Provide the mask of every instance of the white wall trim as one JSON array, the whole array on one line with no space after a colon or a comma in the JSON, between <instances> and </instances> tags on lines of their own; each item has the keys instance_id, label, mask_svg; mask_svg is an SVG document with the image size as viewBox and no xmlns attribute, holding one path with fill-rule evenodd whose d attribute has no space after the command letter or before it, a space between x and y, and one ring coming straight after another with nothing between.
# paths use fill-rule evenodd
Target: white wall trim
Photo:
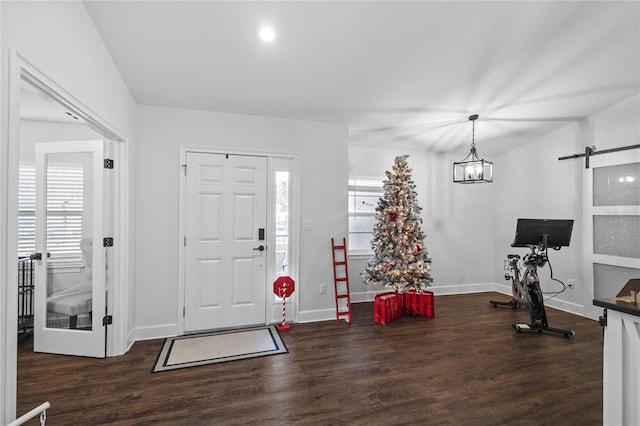
<instances>
[{"instance_id":1,"label":"white wall trim","mask_svg":"<svg viewBox=\"0 0 640 426\"><path fill-rule=\"evenodd\" d=\"M298 322L301 323L319 322L324 321L336 320L336 315L335 308L330 309L325 309L304 311L300 311L298 317Z\"/></svg>"},{"instance_id":2,"label":"white wall trim","mask_svg":"<svg viewBox=\"0 0 640 426\"><path fill-rule=\"evenodd\" d=\"M474 293L498 292L511 297L511 287L503 284L487 282L485 283L476 283L432 286L428 290L433 292L437 302L437 296L444 295L469 294ZM302 323L335 320L335 309L318 310L302 311L299 314L299 322ZM575 303L555 298L545 301L545 305L560 310L580 316L582 316L583 306ZM391 291L393 290L382 290L351 293L351 303L361 303L372 302L377 294L386 291ZM489 304L487 298L487 307Z\"/></svg>"},{"instance_id":3,"label":"white wall trim","mask_svg":"<svg viewBox=\"0 0 640 426\"><path fill-rule=\"evenodd\" d=\"M584 309L584 305L578 304L573 302L567 301L560 299L555 298L551 299L545 300L545 306L551 307L556 309L580 316L582 316L587 319L591 319L583 315Z\"/></svg>"},{"instance_id":4,"label":"white wall trim","mask_svg":"<svg viewBox=\"0 0 640 426\"><path fill-rule=\"evenodd\" d=\"M135 328L133 328L128 332L127 337L127 347L125 352L129 350L135 343L135 336L136 332Z\"/></svg>"},{"instance_id":5,"label":"white wall trim","mask_svg":"<svg viewBox=\"0 0 640 426\"><path fill-rule=\"evenodd\" d=\"M46 98L53 100L85 121L89 127L108 139L118 142L127 142L117 130L61 87L14 49L9 50L9 59L8 116L6 170L6 187L3 180L3 196L2 205L6 207L6 225L3 252L3 258L10 259L9 253L17 253L17 196L19 155L20 93L22 84L27 84ZM0 367L3 399L0 408L0 416L9 421L15 418L17 379L17 286L7 285L6 297L2 297L3 310L5 318L3 334L4 344L1 348L3 352L2 363ZM112 351L125 348L126 344L114 343L116 339L124 339L126 332L126 298L120 295L127 282L129 263L127 258L118 255L120 262L115 273L114 298L119 301L124 300L125 304L119 303L112 312L116 320L112 327L110 347ZM117 192L121 199L116 200L119 216L128 217L123 209L128 206L128 187L122 178ZM17 282L17 262L7 262L2 283ZM128 247L129 237L124 224L120 221L113 237L124 247Z\"/></svg>"},{"instance_id":6,"label":"white wall trim","mask_svg":"<svg viewBox=\"0 0 640 426\"><path fill-rule=\"evenodd\" d=\"M494 291L507 295L511 297L512 297L512 284L507 284L495 283Z\"/></svg>"},{"instance_id":7,"label":"white wall trim","mask_svg":"<svg viewBox=\"0 0 640 426\"><path fill-rule=\"evenodd\" d=\"M479 293L496 291L510 296L510 288L501 284L495 283L474 283L467 284L440 286L431 287L429 291L433 291L435 296L442 295L447 295ZM159 326L138 327L132 332L132 336L135 341L150 340L170 337L178 335L178 324L164 324ZM298 317L297 323L306 323L328 321L336 321L335 309L322 309L318 310L300 311ZM553 299L544 303L554 308L581 316L580 310L583 306L557 299ZM388 290L378 290L376 291L360 292L351 294L351 299L352 303L361 303L372 302L377 294ZM508 291L504 291L505 286Z\"/></svg>"},{"instance_id":8,"label":"white wall trim","mask_svg":"<svg viewBox=\"0 0 640 426\"><path fill-rule=\"evenodd\" d=\"M165 324L153 326L137 327L134 329L133 333L135 341L151 340L177 336L178 334L178 323L172 324Z\"/></svg>"},{"instance_id":9,"label":"white wall trim","mask_svg":"<svg viewBox=\"0 0 640 426\"><path fill-rule=\"evenodd\" d=\"M373 301L376 295L382 292L385 292L386 290L370 290L372 291L358 292L350 292L350 299L352 303L356 303L369 302Z\"/></svg>"},{"instance_id":10,"label":"white wall trim","mask_svg":"<svg viewBox=\"0 0 640 426\"><path fill-rule=\"evenodd\" d=\"M495 290L496 283L472 283L470 284L451 285L439 286L433 286L428 289L434 293L434 296L460 294L490 292ZM334 320L336 319L335 307L331 309L313 310L299 312L298 322L303 323ZM372 302L377 294L388 291L394 291L391 289L378 289L364 292L354 292L350 294L351 303L361 303Z\"/></svg>"},{"instance_id":11,"label":"white wall trim","mask_svg":"<svg viewBox=\"0 0 640 426\"><path fill-rule=\"evenodd\" d=\"M584 316L584 306L580 304L556 298L552 298L548 299L545 299L545 306L551 307L560 310L580 316ZM495 286L495 291L506 295L511 297L511 285L508 285L496 283Z\"/></svg>"},{"instance_id":12,"label":"white wall trim","mask_svg":"<svg viewBox=\"0 0 640 426\"><path fill-rule=\"evenodd\" d=\"M478 293L495 291L495 283L491 282L487 282L483 283L472 283L462 284L440 285L434 285L428 289L433 292L435 296L442 295L459 294Z\"/></svg>"},{"instance_id":13,"label":"white wall trim","mask_svg":"<svg viewBox=\"0 0 640 426\"><path fill-rule=\"evenodd\" d=\"M17 228L8 224L15 224L17 212L12 213L8 207L10 200L16 198L17 184L17 161L18 155L11 143L18 135L18 127L10 123L20 119L13 116L19 111L19 94L16 90L20 83L19 72L17 68L16 51L9 51L9 78L7 102L8 115L6 119L7 128L2 130L7 142L0 147L0 169L2 173L0 180L1 205L0 216L1 221L0 236L0 322L3 326L0 337L0 387L0 423L5 424L13 421L16 417L17 356L17 303L9 303L9 301L17 301L17 286L7 285L17 279L17 265L9 266L9 255L17 246Z\"/></svg>"}]
</instances>

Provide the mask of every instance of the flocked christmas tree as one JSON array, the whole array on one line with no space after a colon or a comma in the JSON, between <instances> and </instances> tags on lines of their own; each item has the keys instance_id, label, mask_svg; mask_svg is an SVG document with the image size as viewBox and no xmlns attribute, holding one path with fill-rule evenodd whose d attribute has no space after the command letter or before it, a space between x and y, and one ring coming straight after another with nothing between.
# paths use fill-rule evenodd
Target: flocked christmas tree
<instances>
[{"instance_id":1,"label":"flocked christmas tree","mask_svg":"<svg viewBox=\"0 0 640 426\"><path fill-rule=\"evenodd\" d=\"M400 292L411 289L424 290L430 285L433 280L431 276L431 260L424 245L425 236L422 229L421 207L418 206L415 189L415 184L411 177L411 171L408 167L407 160L408 155L396 157L392 171L386 171L387 180L384 181L384 196L380 198L376 211L376 224L374 228L374 237L371 242L374 255L368 262L363 278L366 284L388 287Z\"/></svg>"}]
</instances>

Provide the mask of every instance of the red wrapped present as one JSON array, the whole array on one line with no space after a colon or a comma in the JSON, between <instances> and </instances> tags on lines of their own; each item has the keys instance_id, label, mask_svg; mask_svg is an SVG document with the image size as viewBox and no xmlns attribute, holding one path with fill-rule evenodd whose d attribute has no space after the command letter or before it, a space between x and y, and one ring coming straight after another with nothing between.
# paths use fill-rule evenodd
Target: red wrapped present
<instances>
[{"instance_id":1,"label":"red wrapped present","mask_svg":"<svg viewBox=\"0 0 640 426\"><path fill-rule=\"evenodd\" d=\"M403 293L403 313L406 315L419 316L431 318L434 318L435 314L434 303L434 294L430 291L422 291L410 290Z\"/></svg>"},{"instance_id":2,"label":"red wrapped present","mask_svg":"<svg viewBox=\"0 0 640 426\"><path fill-rule=\"evenodd\" d=\"M402 293L388 292L386 293L382 293L375 296L374 305L374 320L376 323L385 324L396 319L401 317L402 313Z\"/></svg>"}]
</instances>

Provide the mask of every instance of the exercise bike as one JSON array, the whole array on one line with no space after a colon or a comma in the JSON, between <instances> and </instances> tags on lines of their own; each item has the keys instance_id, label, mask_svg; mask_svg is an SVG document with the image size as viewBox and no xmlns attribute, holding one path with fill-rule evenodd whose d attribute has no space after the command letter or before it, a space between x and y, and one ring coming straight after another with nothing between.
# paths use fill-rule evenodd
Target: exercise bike
<instances>
[{"instance_id":1,"label":"exercise bike","mask_svg":"<svg viewBox=\"0 0 640 426\"><path fill-rule=\"evenodd\" d=\"M490 300L489 303L495 308L498 306L508 307L514 310L517 310L527 305L526 298L523 286L523 283L520 278L520 268L519 263L521 256L517 254L508 254L504 262L505 264L504 268L506 272L504 278L508 281L512 281L512 298L510 301L506 302Z\"/></svg>"},{"instance_id":2,"label":"exercise bike","mask_svg":"<svg viewBox=\"0 0 640 426\"><path fill-rule=\"evenodd\" d=\"M540 287L540 282L537 270L549 262L548 253L548 247L558 250L563 246L569 245L573 220L554 220L518 219L518 223L513 247L529 246L530 252L522 259L526 268L523 275L523 281L525 289L525 296L529 309L531 322L527 324L512 324L513 329L520 333L524 331L531 331L540 333L549 332L561 334L566 338L576 335L574 331L560 328L550 327L548 321L545 310L543 294Z\"/></svg>"}]
</instances>

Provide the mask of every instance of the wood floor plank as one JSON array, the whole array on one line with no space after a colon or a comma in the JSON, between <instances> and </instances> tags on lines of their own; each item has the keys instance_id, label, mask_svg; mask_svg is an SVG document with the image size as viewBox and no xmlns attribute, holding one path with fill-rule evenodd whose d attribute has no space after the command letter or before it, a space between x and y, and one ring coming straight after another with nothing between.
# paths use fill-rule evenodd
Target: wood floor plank
<instances>
[{"instance_id":1,"label":"wood floor plank","mask_svg":"<svg viewBox=\"0 0 640 426\"><path fill-rule=\"evenodd\" d=\"M283 425L292 424L347 425L456 424L491 425L598 425L602 423L602 328L594 321L550 308L547 313L550 325L574 330L577 335L569 339L550 334L515 333L510 324L528 321L528 312L492 307L487 301L507 297L494 293L436 296L436 317L432 319L403 317L386 325L374 324L372 303L353 304L353 324L336 326L335 321L292 325L291 331L280 334L290 353L158 373L150 373L164 340L137 341L125 356L100 360L77 357L33 353L29 342L20 346L18 360L18 413L24 413L47 399L51 404L47 425L126 425L149 424L190 425Z\"/></svg>"}]
</instances>

